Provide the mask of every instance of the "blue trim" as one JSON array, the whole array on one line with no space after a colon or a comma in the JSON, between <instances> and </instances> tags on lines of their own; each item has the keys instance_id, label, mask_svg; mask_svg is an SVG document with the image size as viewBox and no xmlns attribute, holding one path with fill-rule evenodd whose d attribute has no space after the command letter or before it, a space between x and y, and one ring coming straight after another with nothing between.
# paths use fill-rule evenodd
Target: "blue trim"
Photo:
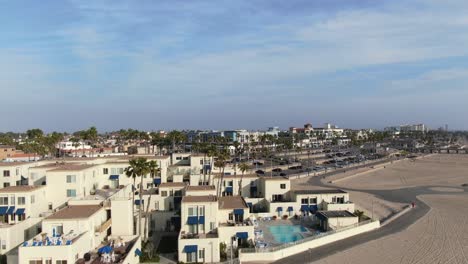
<instances>
[{"instance_id":1,"label":"blue trim","mask_svg":"<svg viewBox=\"0 0 468 264\"><path fill-rule=\"evenodd\" d=\"M301 209L300 210L304 212L309 211L309 205L303 204L302 206L301 204Z\"/></svg>"},{"instance_id":2,"label":"blue trim","mask_svg":"<svg viewBox=\"0 0 468 264\"><path fill-rule=\"evenodd\" d=\"M198 251L198 246L196 245L188 245L184 246L183 252L188 253L193 253Z\"/></svg>"},{"instance_id":3,"label":"blue trim","mask_svg":"<svg viewBox=\"0 0 468 264\"><path fill-rule=\"evenodd\" d=\"M253 203L249 202L247 203L248 207L252 208L253 207Z\"/></svg>"},{"instance_id":4,"label":"blue trim","mask_svg":"<svg viewBox=\"0 0 468 264\"><path fill-rule=\"evenodd\" d=\"M144 203L144 199L143 201L139 200L135 200L135 205L139 205Z\"/></svg>"},{"instance_id":5,"label":"blue trim","mask_svg":"<svg viewBox=\"0 0 468 264\"><path fill-rule=\"evenodd\" d=\"M310 205L309 209L311 212L315 212L318 211L318 206L316 205Z\"/></svg>"},{"instance_id":6,"label":"blue trim","mask_svg":"<svg viewBox=\"0 0 468 264\"><path fill-rule=\"evenodd\" d=\"M283 210L283 208L281 207L277 207L277 211L276 209L277 212L282 212Z\"/></svg>"},{"instance_id":7,"label":"blue trim","mask_svg":"<svg viewBox=\"0 0 468 264\"><path fill-rule=\"evenodd\" d=\"M237 232L236 235L237 238L242 239L248 239L248 232Z\"/></svg>"},{"instance_id":8,"label":"blue trim","mask_svg":"<svg viewBox=\"0 0 468 264\"><path fill-rule=\"evenodd\" d=\"M205 216L199 216L198 223L201 224L205 224Z\"/></svg>"},{"instance_id":9,"label":"blue trim","mask_svg":"<svg viewBox=\"0 0 468 264\"><path fill-rule=\"evenodd\" d=\"M138 248L136 248L135 251L135 256L140 256L141 258L142 255L142 251Z\"/></svg>"},{"instance_id":10,"label":"blue trim","mask_svg":"<svg viewBox=\"0 0 468 264\"><path fill-rule=\"evenodd\" d=\"M17 215L23 215L25 211L25 208L18 208L15 213Z\"/></svg>"},{"instance_id":11,"label":"blue trim","mask_svg":"<svg viewBox=\"0 0 468 264\"><path fill-rule=\"evenodd\" d=\"M7 206L3 206L1 207L0 208L0 215L5 215L8 209L8 207Z\"/></svg>"},{"instance_id":12,"label":"blue trim","mask_svg":"<svg viewBox=\"0 0 468 264\"><path fill-rule=\"evenodd\" d=\"M234 209L234 215L243 215L244 214L244 210L242 209Z\"/></svg>"},{"instance_id":13,"label":"blue trim","mask_svg":"<svg viewBox=\"0 0 468 264\"><path fill-rule=\"evenodd\" d=\"M155 178L153 181L154 184L157 185L161 184L161 178Z\"/></svg>"},{"instance_id":14,"label":"blue trim","mask_svg":"<svg viewBox=\"0 0 468 264\"><path fill-rule=\"evenodd\" d=\"M118 180L119 179L119 175L110 175L109 180Z\"/></svg>"},{"instance_id":15,"label":"blue trim","mask_svg":"<svg viewBox=\"0 0 468 264\"><path fill-rule=\"evenodd\" d=\"M225 188L225 192L228 193L233 193L233 187L232 186L228 186Z\"/></svg>"},{"instance_id":16,"label":"blue trim","mask_svg":"<svg viewBox=\"0 0 468 264\"><path fill-rule=\"evenodd\" d=\"M290 212L294 211L293 207L291 206L287 208L287 211Z\"/></svg>"},{"instance_id":17,"label":"blue trim","mask_svg":"<svg viewBox=\"0 0 468 264\"><path fill-rule=\"evenodd\" d=\"M5 213L9 215L13 215L13 214L15 210L15 206L10 206L12 207L9 207L7 212Z\"/></svg>"},{"instance_id":18,"label":"blue trim","mask_svg":"<svg viewBox=\"0 0 468 264\"><path fill-rule=\"evenodd\" d=\"M189 216L187 220L187 224L191 225L195 225L198 224L198 217L196 216Z\"/></svg>"}]
</instances>

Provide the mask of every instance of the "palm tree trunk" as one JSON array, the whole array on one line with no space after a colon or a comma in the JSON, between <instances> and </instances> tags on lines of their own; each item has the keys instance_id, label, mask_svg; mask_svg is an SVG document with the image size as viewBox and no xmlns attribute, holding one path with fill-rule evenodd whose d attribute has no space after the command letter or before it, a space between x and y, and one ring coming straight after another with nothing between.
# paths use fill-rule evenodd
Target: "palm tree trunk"
<instances>
[{"instance_id":1,"label":"palm tree trunk","mask_svg":"<svg viewBox=\"0 0 468 264\"><path fill-rule=\"evenodd\" d=\"M144 237L143 241L147 242L146 241L146 238L148 222L149 209L152 195L151 192L148 199L148 202L146 206L146 210L144 226Z\"/></svg>"},{"instance_id":2,"label":"palm tree trunk","mask_svg":"<svg viewBox=\"0 0 468 264\"><path fill-rule=\"evenodd\" d=\"M139 233L141 237L142 231L142 214L143 202L142 198L143 184L143 175L141 175L140 178L139 199L140 198L139 215ZM147 234L144 234L144 238L146 235Z\"/></svg>"},{"instance_id":3,"label":"palm tree trunk","mask_svg":"<svg viewBox=\"0 0 468 264\"><path fill-rule=\"evenodd\" d=\"M242 196L242 183L244 175L244 171L242 171L241 177L239 183L239 188L238 192L239 196Z\"/></svg>"},{"instance_id":4,"label":"palm tree trunk","mask_svg":"<svg viewBox=\"0 0 468 264\"><path fill-rule=\"evenodd\" d=\"M136 178L133 178L132 195L132 219L134 219L135 213L134 215L135 211L135 190ZM134 233L135 235L135 228L133 228Z\"/></svg>"}]
</instances>

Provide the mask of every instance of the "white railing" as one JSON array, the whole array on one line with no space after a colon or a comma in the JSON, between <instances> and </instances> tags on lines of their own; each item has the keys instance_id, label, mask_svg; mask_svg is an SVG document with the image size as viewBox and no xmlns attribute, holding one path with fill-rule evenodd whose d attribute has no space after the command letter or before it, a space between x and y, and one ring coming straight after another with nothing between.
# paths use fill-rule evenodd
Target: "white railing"
<instances>
[{"instance_id":1,"label":"white railing","mask_svg":"<svg viewBox=\"0 0 468 264\"><path fill-rule=\"evenodd\" d=\"M321 238L348 230L364 225L371 223L374 220L369 220L361 222L336 230L334 230L322 233L312 236L304 238L304 239L293 242L287 244L283 244L278 246L263 248L244 248L240 249L241 254L242 253L247 253L268 252L274 252L291 247L308 242Z\"/></svg>"}]
</instances>

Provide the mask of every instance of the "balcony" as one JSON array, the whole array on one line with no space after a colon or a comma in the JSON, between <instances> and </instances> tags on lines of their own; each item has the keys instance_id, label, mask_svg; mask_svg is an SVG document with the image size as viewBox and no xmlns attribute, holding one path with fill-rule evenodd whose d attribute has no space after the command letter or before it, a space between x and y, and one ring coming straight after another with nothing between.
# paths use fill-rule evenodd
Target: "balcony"
<instances>
[{"instance_id":1,"label":"balcony","mask_svg":"<svg viewBox=\"0 0 468 264\"><path fill-rule=\"evenodd\" d=\"M329 203L327 202L323 202L323 210L328 211L345 211L354 212L355 210L355 205L353 202L349 201L345 202L333 202Z\"/></svg>"},{"instance_id":2,"label":"balcony","mask_svg":"<svg viewBox=\"0 0 468 264\"><path fill-rule=\"evenodd\" d=\"M97 227L95 231L97 232L95 233L102 233L106 231L111 225L112 223L112 219L108 219L108 220L101 225L102 226Z\"/></svg>"},{"instance_id":3,"label":"balcony","mask_svg":"<svg viewBox=\"0 0 468 264\"><path fill-rule=\"evenodd\" d=\"M185 231L182 231L180 235L180 239L207 239L218 238L218 234L217 232L213 232L202 234L189 233L185 233Z\"/></svg>"}]
</instances>

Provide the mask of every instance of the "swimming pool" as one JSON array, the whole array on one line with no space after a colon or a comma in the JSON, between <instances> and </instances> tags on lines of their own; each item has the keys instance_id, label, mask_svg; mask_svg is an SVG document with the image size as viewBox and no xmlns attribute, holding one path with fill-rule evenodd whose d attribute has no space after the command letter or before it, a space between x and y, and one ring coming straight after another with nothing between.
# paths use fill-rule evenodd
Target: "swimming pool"
<instances>
[{"instance_id":1,"label":"swimming pool","mask_svg":"<svg viewBox=\"0 0 468 264\"><path fill-rule=\"evenodd\" d=\"M268 227L274 238L278 243L288 243L303 239L304 238L302 234L300 233L308 232L306 228L300 225L279 225L277 226L272 226Z\"/></svg>"}]
</instances>

